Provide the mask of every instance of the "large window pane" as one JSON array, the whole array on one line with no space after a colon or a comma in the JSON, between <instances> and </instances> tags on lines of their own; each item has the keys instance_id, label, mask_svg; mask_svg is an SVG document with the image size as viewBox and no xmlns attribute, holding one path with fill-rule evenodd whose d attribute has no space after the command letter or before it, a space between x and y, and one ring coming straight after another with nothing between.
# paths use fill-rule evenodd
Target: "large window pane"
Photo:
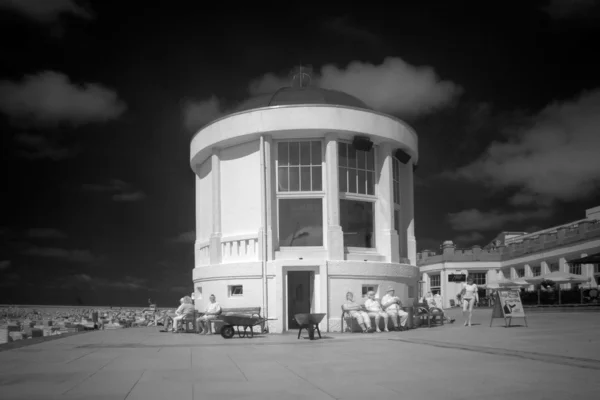
<instances>
[{"instance_id":1,"label":"large window pane","mask_svg":"<svg viewBox=\"0 0 600 400\"><path fill-rule=\"evenodd\" d=\"M358 185L357 189L358 193L366 193L366 171L362 170L358 170Z\"/></svg>"},{"instance_id":2,"label":"large window pane","mask_svg":"<svg viewBox=\"0 0 600 400\"><path fill-rule=\"evenodd\" d=\"M339 191L344 192L348 191L347 190L347 178L348 180L347 173L347 169L345 168L339 168Z\"/></svg>"},{"instance_id":3,"label":"large window pane","mask_svg":"<svg viewBox=\"0 0 600 400\"><path fill-rule=\"evenodd\" d=\"M286 167L279 167L278 170L278 183L279 191L289 191L288 174L288 168Z\"/></svg>"},{"instance_id":4,"label":"large window pane","mask_svg":"<svg viewBox=\"0 0 600 400\"><path fill-rule=\"evenodd\" d=\"M311 151L312 157L311 164L314 165L321 165L322 161L322 155L321 142L319 141L312 141L311 144Z\"/></svg>"},{"instance_id":5,"label":"large window pane","mask_svg":"<svg viewBox=\"0 0 600 400\"><path fill-rule=\"evenodd\" d=\"M352 146L348 146L348 167L351 168L356 168L356 160L357 154L356 156L357 151Z\"/></svg>"},{"instance_id":6,"label":"large window pane","mask_svg":"<svg viewBox=\"0 0 600 400\"><path fill-rule=\"evenodd\" d=\"M278 165L281 166L289 165L289 161L288 152L289 145L288 142L282 142L278 144Z\"/></svg>"},{"instance_id":7,"label":"large window pane","mask_svg":"<svg viewBox=\"0 0 600 400\"><path fill-rule=\"evenodd\" d=\"M372 149L371 151L367 152L367 169L373 171L374 171L375 167L374 166L374 153Z\"/></svg>"},{"instance_id":8,"label":"large window pane","mask_svg":"<svg viewBox=\"0 0 600 400\"><path fill-rule=\"evenodd\" d=\"M373 238L374 227L373 210L373 203L369 202L349 200L340 200L340 220L344 236L344 245L348 247L363 247L370 248L375 246Z\"/></svg>"},{"instance_id":9,"label":"large window pane","mask_svg":"<svg viewBox=\"0 0 600 400\"><path fill-rule=\"evenodd\" d=\"M366 152L362 151L357 151L357 168L360 169L366 169Z\"/></svg>"},{"instance_id":10,"label":"large window pane","mask_svg":"<svg viewBox=\"0 0 600 400\"><path fill-rule=\"evenodd\" d=\"M292 191L299 191L300 189L299 170L300 172L299 167L289 167L289 190Z\"/></svg>"},{"instance_id":11,"label":"large window pane","mask_svg":"<svg viewBox=\"0 0 600 400\"><path fill-rule=\"evenodd\" d=\"M301 165L306 166L310 165L311 164L310 157L310 142L304 141L300 143L300 157Z\"/></svg>"},{"instance_id":12,"label":"large window pane","mask_svg":"<svg viewBox=\"0 0 600 400\"><path fill-rule=\"evenodd\" d=\"M322 189L322 167L320 166L313 166L312 169L312 190L315 191L321 191Z\"/></svg>"},{"instance_id":13,"label":"large window pane","mask_svg":"<svg viewBox=\"0 0 600 400\"><path fill-rule=\"evenodd\" d=\"M339 154L338 155L339 160L339 164L342 168L347 166L347 145L344 143L338 143L338 150Z\"/></svg>"},{"instance_id":14,"label":"large window pane","mask_svg":"<svg viewBox=\"0 0 600 400\"><path fill-rule=\"evenodd\" d=\"M279 235L280 245L285 247L290 246L294 247L299 246L323 246L323 224L322 220L323 216L322 203L322 199L279 199Z\"/></svg>"},{"instance_id":15,"label":"large window pane","mask_svg":"<svg viewBox=\"0 0 600 400\"><path fill-rule=\"evenodd\" d=\"M374 195L374 172L368 171L367 174L367 194L370 195Z\"/></svg>"},{"instance_id":16,"label":"large window pane","mask_svg":"<svg viewBox=\"0 0 600 400\"><path fill-rule=\"evenodd\" d=\"M357 192L357 188L356 184L357 178L357 170L353 169L349 169L348 172L348 177L349 175L348 182L348 192L355 193Z\"/></svg>"},{"instance_id":17,"label":"large window pane","mask_svg":"<svg viewBox=\"0 0 600 400\"><path fill-rule=\"evenodd\" d=\"M290 142L289 145L289 149L290 165L294 165L295 166L299 165L299 143L297 142Z\"/></svg>"},{"instance_id":18,"label":"large window pane","mask_svg":"<svg viewBox=\"0 0 600 400\"><path fill-rule=\"evenodd\" d=\"M300 167L300 190L303 191L311 191L311 182L310 184L311 174L310 176L311 171L310 170L311 168L307 166L306 167L302 166L304 167Z\"/></svg>"}]
</instances>

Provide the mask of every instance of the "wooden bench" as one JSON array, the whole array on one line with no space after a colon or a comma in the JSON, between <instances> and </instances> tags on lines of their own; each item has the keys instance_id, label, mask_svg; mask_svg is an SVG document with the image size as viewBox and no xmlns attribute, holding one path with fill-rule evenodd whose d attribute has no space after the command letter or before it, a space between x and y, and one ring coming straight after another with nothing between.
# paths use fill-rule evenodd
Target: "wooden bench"
<instances>
[{"instance_id":1,"label":"wooden bench","mask_svg":"<svg viewBox=\"0 0 600 400\"><path fill-rule=\"evenodd\" d=\"M341 326L341 333L344 333L344 322L346 317L351 321L349 325L350 332L353 332L353 322L357 320L351 316L351 310L344 310L342 305ZM409 322L408 320L406 328L410 329L413 326L409 326L412 322L412 314L410 310L408 310L412 307L404 307L403 305L402 310L409 313ZM371 326L375 328L375 317L370 315L371 322ZM391 321L388 321L388 326L393 326Z\"/></svg>"},{"instance_id":2,"label":"wooden bench","mask_svg":"<svg viewBox=\"0 0 600 400\"><path fill-rule=\"evenodd\" d=\"M426 319L428 327L432 327L432 321L434 325L438 324L443 325L444 323L444 313L442 309L435 307L430 307L425 303L418 303L415 309L415 313L414 317L421 323Z\"/></svg>"},{"instance_id":3,"label":"wooden bench","mask_svg":"<svg viewBox=\"0 0 600 400\"><path fill-rule=\"evenodd\" d=\"M261 319L260 312L262 307L242 307L238 308L221 308L221 315L242 315L255 316ZM223 321L217 316L217 319L211 320L212 332L215 333L219 333L221 326L216 325L218 324L222 325ZM261 333L265 331L265 324L263 323L260 325L261 329ZM200 313L203 315L205 313Z\"/></svg>"}]
</instances>

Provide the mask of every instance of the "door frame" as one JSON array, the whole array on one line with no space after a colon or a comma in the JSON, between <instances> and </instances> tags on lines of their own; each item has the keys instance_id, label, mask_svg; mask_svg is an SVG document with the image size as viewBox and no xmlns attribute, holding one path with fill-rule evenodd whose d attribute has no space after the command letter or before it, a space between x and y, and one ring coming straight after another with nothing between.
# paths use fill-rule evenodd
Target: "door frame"
<instances>
[{"instance_id":1,"label":"door frame","mask_svg":"<svg viewBox=\"0 0 600 400\"><path fill-rule=\"evenodd\" d=\"M320 276L320 265L311 265L309 266L288 266L282 267L283 278L282 282L283 304L283 331L290 331L288 312L289 308L288 277L288 272L310 272L311 274L309 293L312 293L310 311L311 313L320 312L321 306L321 300L320 291L321 287Z\"/></svg>"}]
</instances>

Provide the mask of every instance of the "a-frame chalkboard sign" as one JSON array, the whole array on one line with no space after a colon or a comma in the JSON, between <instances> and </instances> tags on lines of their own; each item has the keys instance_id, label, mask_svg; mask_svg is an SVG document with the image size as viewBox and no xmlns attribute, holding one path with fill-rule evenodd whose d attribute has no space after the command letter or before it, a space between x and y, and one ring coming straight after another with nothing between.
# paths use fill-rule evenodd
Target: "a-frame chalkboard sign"
<instances>
[{"instance_id":1,"label":"a-frame chalkboard sign","mask_svg":"<svg viewBox=\"0 0 600 400\"><path fill-rule=\"evenodd\" d=\"M524 318L525 326L527 327L527 321L522 303L520 298L520 294L518 290L506 289L499 289L495 294L495 299L490 324L491 328L494 318L503 318L505 321L505 327L511 327L512 318Z\"/></svg>"}]
</instances>

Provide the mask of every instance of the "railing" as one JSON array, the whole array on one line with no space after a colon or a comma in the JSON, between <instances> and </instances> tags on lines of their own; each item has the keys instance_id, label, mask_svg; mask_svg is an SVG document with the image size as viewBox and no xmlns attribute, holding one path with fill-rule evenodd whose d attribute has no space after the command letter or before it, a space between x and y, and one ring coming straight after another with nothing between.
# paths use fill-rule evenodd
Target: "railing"
<instances>
[{"instance_id":1,"label":"railing","mask_svg":"<svg viewBox=\"0 0 600 400\"><path fill-rule=\"evenodd\" d=\"M222 263L228 263L244 261L253 261L258 260L259 251L258 238L256 234L249 234L247 235L240 235L232 237L226 237L221 239Z\"/></svg>"}]
</instances>

